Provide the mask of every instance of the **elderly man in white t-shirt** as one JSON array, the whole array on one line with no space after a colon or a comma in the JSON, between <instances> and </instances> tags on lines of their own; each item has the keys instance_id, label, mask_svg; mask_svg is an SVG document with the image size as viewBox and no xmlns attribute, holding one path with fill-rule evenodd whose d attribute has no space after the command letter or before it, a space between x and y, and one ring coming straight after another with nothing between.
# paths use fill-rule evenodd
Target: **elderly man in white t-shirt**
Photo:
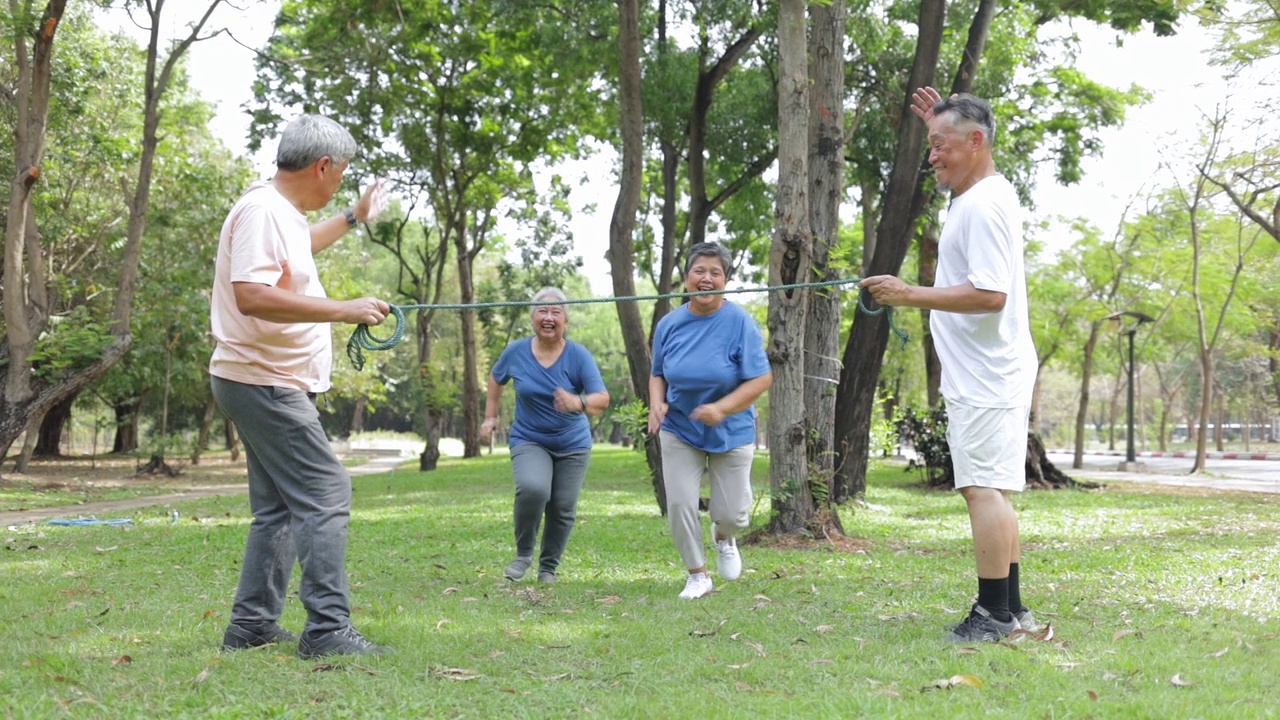
<instances>
[{"instance_id":1,"label":"elderly man in white t-shirt","mask_svg":"<svg viewBox=\"0 0 1280 720\"><path fill-rule=\"evenodd\" d=\"M1024 464L1030 402L1038 366L1030 329L1024 268L1021 207L1014 187L995 170L992 152L996 121L988 103L965 93L943 100L934 88L921 88L914 93L912 110L928 125L929 158L939 187L951 189L952 199L939 241L934 287L909 286L892 275L868 277L860 283L881 304L930 309L930 326L942 368L941 391L948 411L948 438L957 489L966 501L973 536L978 580L978 599L965 619L953 628L946 639L956 642L996 641L1019 629L1034 630L1037 623L1022 601L1019 582L1020 549L1018 519L1008 494L1025 489Z\"/></svg>"},{"instance_id":2,"label":"elderly man in white t-shirt","mask_svg":"<svg viewBox=\"0 0 1280 720\"><path fill-rule=\"evenodd\" d=\"M351 135L332 119L304 114L284 128L277 151L277 171L271 180L253 184L236 202L221 229L211 301L211 325L216 344L210 363L212 391L222 411L239 427L246 449L252 516L238 589L222 648L228 651L299 639L298 655L305 658L336 654L372 654L387 650L368 641L351 625L345 558L351 499L351 478L333 452L320 423L314 396L329 389L332 355L329 322L380 324L391 310L387 302L371 297L340 301L327 298L312 256L337 241L351 228L374 217L380 187L372 185L352 209L312 225L306 213L324 208L338 189L357 145ZM295 557L302 569L299 595L308 615L301 638L278 625Z\"/></svg>"}]
</instances>

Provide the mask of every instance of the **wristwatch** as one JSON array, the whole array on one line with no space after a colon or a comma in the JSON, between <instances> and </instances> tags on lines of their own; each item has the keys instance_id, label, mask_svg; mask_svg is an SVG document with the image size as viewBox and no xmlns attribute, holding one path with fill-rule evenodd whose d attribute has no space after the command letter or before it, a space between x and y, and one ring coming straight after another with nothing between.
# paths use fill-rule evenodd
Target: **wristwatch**
<instances>
[{"instance_id":1,"label":"wristwatch","mask_svg":"<svg viewBox=\"0 0 1280 720\"><path fill-rule=\"evenodd\" d=\"M353 209L352 208L348 208L343 211L343 215L349 228L353 228L357 223L357 219Z\"/></svg>"}]
</instances>

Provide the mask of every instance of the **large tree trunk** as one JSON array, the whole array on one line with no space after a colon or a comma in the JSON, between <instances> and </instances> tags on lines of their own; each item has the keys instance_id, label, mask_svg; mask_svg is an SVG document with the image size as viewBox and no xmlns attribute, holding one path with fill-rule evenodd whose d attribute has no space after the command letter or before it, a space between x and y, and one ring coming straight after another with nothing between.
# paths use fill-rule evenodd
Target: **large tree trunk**
<instances>
[{"instance_id":1,"label":"large tree trunk","mask_svg":"<svg viewBox=\"0 0 1280 720\"><path fill-rule=\"evenodd\" d=\"M115 418L115 438L113 444L112 453L130 453L137 450L139 441L139 415L141 403L141 398L131 398L123 401L117 401L113 407Z\"/></svg>"},{"instance_id":2,"label":"large tree trunk","mask_svg":"<svg viewBox=\"0 0 1280 720\"><path fill-rule=\"evenodd\" d=\"M932 408L938 405L940 401L941 364L936 351L930 325L930 311L922 308L922 349L926 372L926 394L928 406ZM932 287L935 281L938 255L939 225L935 220L925 224L920 236L918 255L918 282L920 286Z\"/></svg>"},{"instance_id":3,"label":"large tree trunk","mask_svg":"<svg viewBox=\"0 0 1280 720\"><path fill-rule=\"evenodd\" d=\"M867 275L891 274L897 275L914 234L913 230L921 209L920 172L926 127L912 114L910 94L915 88L932 85L945 26L945 0L922 0L919 11L916 51L898 122L897 149L876 232L875 253L867 264ZM838 473L843 497L861 497L865 492L871 420L889 329L886 314L870 316L862 313L855 319L844 349L841 382L838 392L835 431Z\"/></svg>"},{"instance_id":4,"label":"large tree trunk","mask_svg":"<svg viewBox=\"0 0 1280 720\"><path fill-rule=\"evenodd\" d=\"M810 100L809 137L809 189L813 276L833 281L839 274L829 265L831 250L839 244L839 211L844 189L844 42L847 13L845 0L834 0L829 6L813 5L811 9L810 57L813 82ZM838 513L829 510L836 497L834 457L834 426L836 391L839 381L839 333L841 321L841 292L835 288L816 290L811 293L804 342L804 400L808 457L807 462L815 476L810 479L810 485L827 531L843 532Z\"/></svg>"},{"instance_id":5,"label":"large tree trunk","mask_svg":"<svg viewBox=\"0 0 1280 720\"><path fill-rule=\"evenodd\" d=\"M805 337L809 289L770 292L768 352L773 374L769 413L770 472L774 513L769 526L769 533L793 533L804 530L817 511L809 483L805 402ZM812 250L809 209L808 132L809 108L805 0L780 0L778 5L779 101L779 169L777 187L776 227L771 245L769 285L791 284L810 277Z\"/></svg>"},{"instance_id":6,"label":"large tree trunk","mask_svg":"<svg viewBox=\"0 0 1280 720\"><path fill-rule=\"evenodd\" d=\"M33 383L31 357L37 337L43 330L44 318L36 309L45 302L32 303L32 297L43 298L44 286L33 284L26 262L37 249L27 247L28 239L35 241L32 192L41 175L47 128L55 34L65 10L66 0L50 0L37 24L27 13L30 7L19 9L15 3L10 3L16 79L9 91L16 116L13 130L15 163L6 215L3 276L4 355L8 361L0 409L0 461L34 417L42 416L61 396L52 398L41 408L32 400L41 392ZM29 51L28 40L35 41Z\"/></svg>"},{"instance_id":7,"label":"large tree trunk","mask_svg":"<svg viewBox=\"0 0 1280 720\"><path fill-rule=\"evenodd\" d=\"M67 398L59 402L47 411L40 423L38 437L33 450L33 454L38 457L61 457L61 443L67 423L71 420L73 404L77 396Z\"/></svg>"},{"instance_id":8,"label":"large tree trunk","mask_svg":"<svg viewBox=\"0 0 1280 720\"><path fill-rule=\"evenodd\" d=\"M632 238L640 198L644 158L641 92L639 9L638 0L618 0L619 16L619 104L622 145L622 165L618 195L612 214L609 231L609 256L614 294L619 297L635 295L633 248ZM648 384L651 368L651 350L638 306L633 302L620 302L616 306L627 355L632 384L636 397L646 404L650 403ZM645 439L646 459L650 468L654 492L661 514L666 515L667 505L662 472L661 452L657 435L648 435Z\"/></svg>"},{"instance_id":9,"label":"large tree trunk","mask_svg":"<svg viewBox=\"0 0 1280 720\"><path fill-rule=\"evenodd\" d=\"M464 458L479 457L481 448L479 429L481 408L481 394L477 367L478 361L476 330L476 312L472 309L463 309L461 313L463 355L463 381L462 406ZM456 246L460 304L469 305L474 302L473 264L475 256L484 244L477 240L475 248L468 248L467 228L464 223L454 229L454 239Z\"/></svg>"}]
</instances>

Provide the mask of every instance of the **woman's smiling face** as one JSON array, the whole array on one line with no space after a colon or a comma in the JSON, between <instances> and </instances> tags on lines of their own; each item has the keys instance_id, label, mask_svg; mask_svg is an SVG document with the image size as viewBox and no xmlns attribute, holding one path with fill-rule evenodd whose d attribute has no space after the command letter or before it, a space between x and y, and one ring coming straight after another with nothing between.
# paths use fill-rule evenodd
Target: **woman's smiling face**
<instances>
[{"instance_id":1,"label":"woman's smiling face","mask_svg":"<svg viewBox=\"0 0 1280 720\"><path fill-rule=\"evenodd\" d=\"M727 273L718 256L698 256L689 267L685 279L686 292L692 293L724 290L727 280ZM724 301L723 294L695 295L689 299L690 310L698 314L708 314L720 308Z\"/></svg>"},{"instance_id":2,"label":"woman's smiling face","mask_svg":"<svg viewBox=\"0 0 1280 720\"><path fill-rule=\"evenodd\" d=\"M567 315L563 305L543 305L532 308L532 324L535 335L545 340L557 340L563 337L567 326Z\"/></svg>"}]
</instances>

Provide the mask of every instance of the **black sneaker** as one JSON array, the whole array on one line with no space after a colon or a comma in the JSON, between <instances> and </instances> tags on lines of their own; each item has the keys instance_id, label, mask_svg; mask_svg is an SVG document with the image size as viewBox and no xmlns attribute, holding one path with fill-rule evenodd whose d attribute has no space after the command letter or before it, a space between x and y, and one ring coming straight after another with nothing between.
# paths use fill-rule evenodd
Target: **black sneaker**
<instances>
[{"instance_id":1,"label":"black sneaker","mask_svg":"<svg viewBox=\"0 0 1280 720\"><path fill-rule=\"evenodd\" d=\"M309 637L305 632L299 643L298 654L300 658L308 659L331 655L376 655L390 652L390 648L377 645L368 640L353 626L349 625L341 629Z\"/></svg>"},{"instance_id":2,"label":"black sneaker","mask_svg":"<svg viewBox=\"0 0 1280 720\"><path fill-rule=\"evenodd\" d=\"M298 636L274 623L255 627L231 623L225 631L221 650L228 651L255 648L273 644L293 642L298 640Z\"/></svg>"},{"instance_id":3,"label":"black sneaker","mask_svg":"<svg viewBox=\"0 0 1280 720\"><path fill-rule=\"evenodd\" d=\"M975 603L966 619L953 628L946 638L948 642L960 643L997 642L1020 628L1018 621L1012 617L1007 621L996 620L984 607Z\"/></svg>"}]
</instances>

